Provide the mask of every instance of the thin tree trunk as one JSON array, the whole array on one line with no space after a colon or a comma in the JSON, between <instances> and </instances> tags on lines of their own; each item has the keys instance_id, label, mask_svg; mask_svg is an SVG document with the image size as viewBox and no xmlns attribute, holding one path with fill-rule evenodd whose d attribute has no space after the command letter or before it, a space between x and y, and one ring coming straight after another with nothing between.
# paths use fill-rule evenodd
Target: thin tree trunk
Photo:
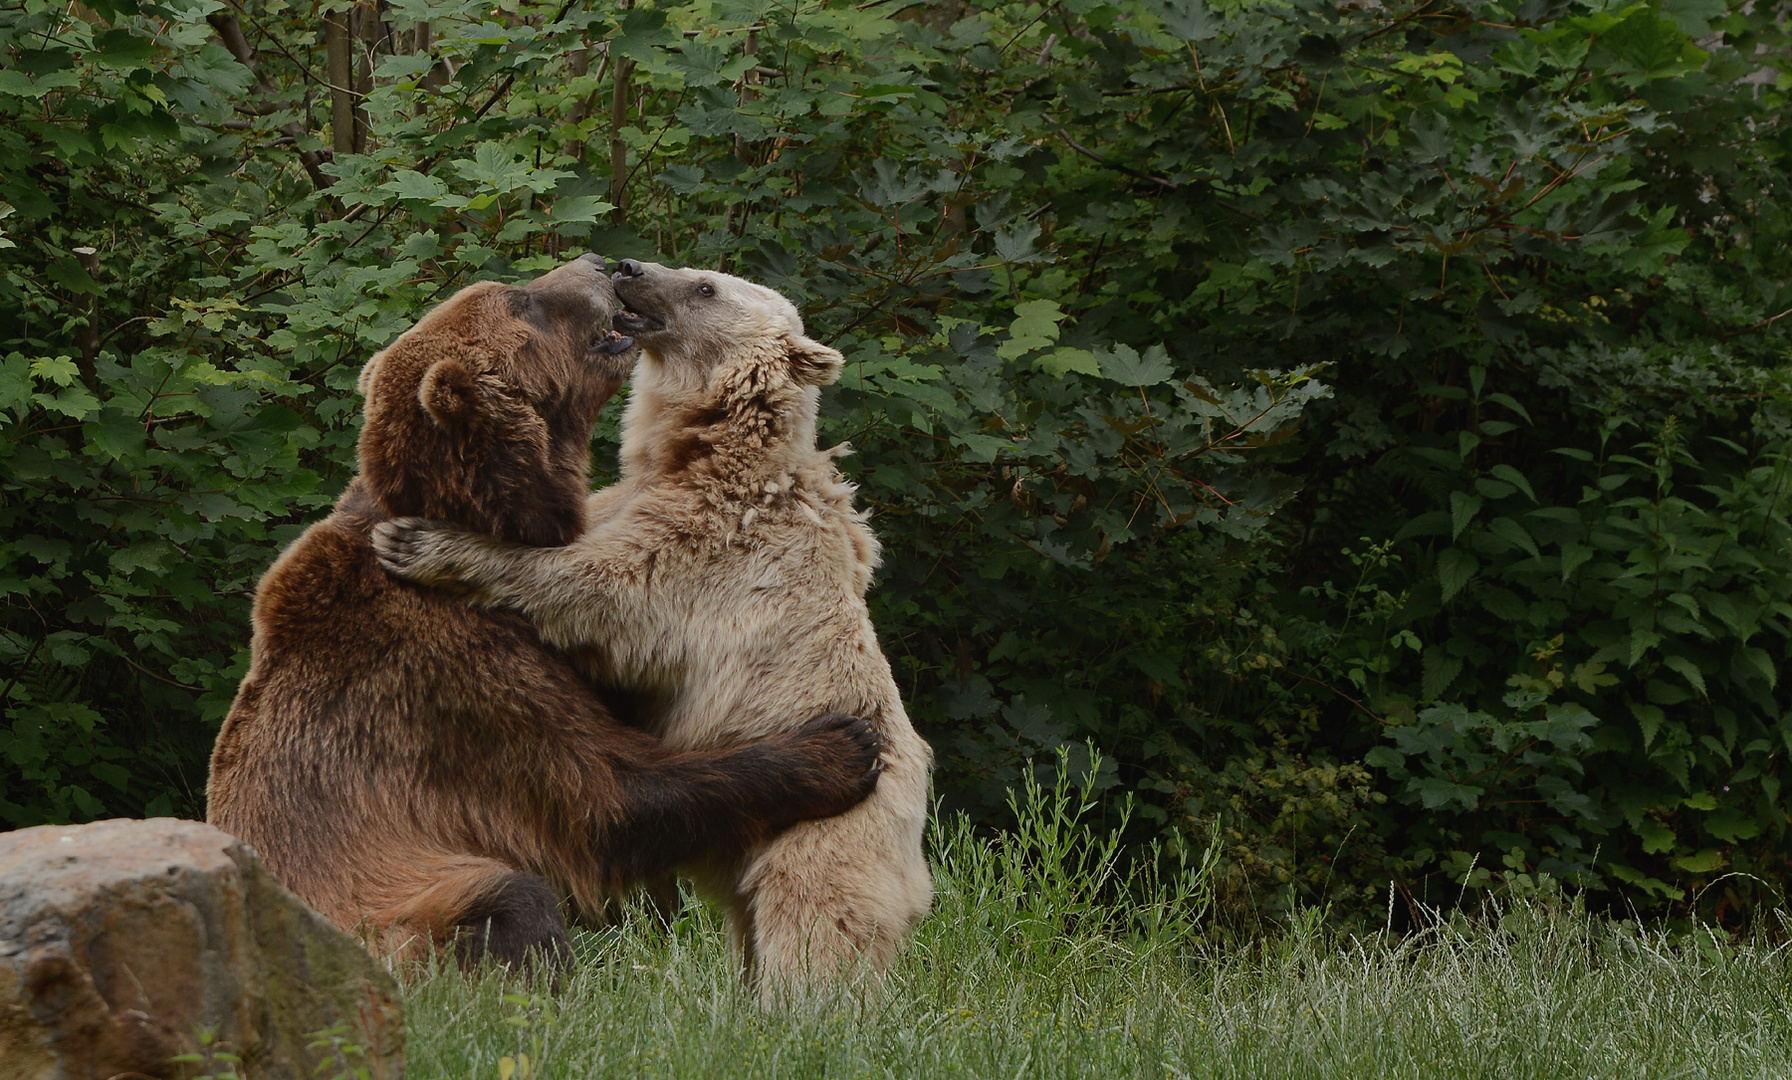
<instances>
[{"instance_id":1,"label":"thin tree trunk","mask_svg":"<svg viewBox=\"0 0 1792 1080\"><path fill-rule=\"evenodd\" d=\"M433 92L440 90L453 75L445 59L438 59L422 80L422 84ZM431 53L433 49L433 39L431 25L427 22L418 22L414 34L414 53L423 54Z\"/></svg>"},{"instance_id":2,"label":"thin tree trunk","mask_svg":"<svg viewBox=\"0 0 1792 1080\"><path fill-rule=\"evenodd\" d=\"M759 96L755 87L760 79L756 66L752 66L743 74L738 100L742 108ZM734 148L737 159L744 163L752 164L754 145L737 133L734 138ZM755 58L757 54L757 37L755 31L749 29L743 49L744 55L749 58Z\"/></svg>"},{"instance_id":3,"label":"thin tree trunk","mask_svg":"<svg viewBox=\"0 0 1792 1080\"><path fill-rule=\"evenodd\" d=\"M100 337L98 325L99 295L95 293L88 295L85 323L75 329L76 344L81 353L81 358L77 363L77 370L84 385L95 394L99 394L99 384L94 366L100 347ZM97 251L94 247L82 245L72 249L84 270L96 281L100 270Z\"/></svg>"},{"instance_id":4,"label":"thin tree trunk","mask_svg":"<svg viewBox=\"0 0 1792 1080\"><path fill-rule=\"evenodd\" d=\"M614 72L614 81L611 109L611 125L612 129L611 152L612 187L610 200L614 207L611 215L613 226L623 226L627 219L627 153L622 131L626 121L629 95L629 81L632 70L632 62L622 56L611 56ZM633 8L633 0L618 0L618 8L626 10Z\"/></svg>"},{"instance_id":5,"label":"thin tree trunk","mask_svg":"<svg viewBox=\"0 0 1792 1080\"><path fill-rule=\"evenodd\" d=\"M568 55L569 75L575 79L582 78L589 74L589 46L583 46ZM588 95L575 103L568 117L568 122L575 127L590 116L595 95ZM563 153L582 163L586 158L587 143L584 138L566 140L563 146Z\"/></svg>"},{"instance_id":6,"label":"thin tree trunk","mask_svg":"<svg viewBox=\"0 0 1792 1080\"><path fill-rule=\"evenodd\" d=\"M373 67L384 31L377 2L358 3L353 14L357 40L353 44L356 57L355 72L355 144L357 153L365 153L368 149L370 125L365 103L373 88Z\"/></svg>"},{"instance_id":7,"label":"thin tree trunk","mask_svg":"<svg viewBox=\"0 0 1792 1080\"><path fill-rule=\"evenodd\" d=\"M352 40L349 24L351 11L335 11L324 14L326 56L326 76L330 88L332 108L332 147L337 154L350 154L356 152L356 113L355 109Z\"/></svg>"}]
</instances>

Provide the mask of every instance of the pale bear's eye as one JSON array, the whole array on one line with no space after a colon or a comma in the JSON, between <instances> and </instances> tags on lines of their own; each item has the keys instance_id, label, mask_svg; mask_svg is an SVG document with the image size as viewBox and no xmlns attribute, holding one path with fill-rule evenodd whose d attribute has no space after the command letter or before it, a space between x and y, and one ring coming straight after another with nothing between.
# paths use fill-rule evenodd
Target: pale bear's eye
<instances>
[{"instance_id":1,"label":"pale bear's eye","mask_svg":"<svg viewBox=\"0 0 1792 1080\"><path fill-rule=\"evenodd\" d=\"M704 282L697 287L697 291L701 296L708 297L712 297L716 294L713 286Z\"/></svg>"}]
</instances>

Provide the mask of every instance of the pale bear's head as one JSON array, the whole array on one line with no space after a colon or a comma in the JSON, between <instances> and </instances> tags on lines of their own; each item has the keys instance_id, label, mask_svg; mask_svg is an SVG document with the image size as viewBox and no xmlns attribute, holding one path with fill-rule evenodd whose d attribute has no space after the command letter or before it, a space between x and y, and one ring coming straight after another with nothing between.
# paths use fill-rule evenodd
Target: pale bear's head
<instances>
[{"instance_id":1,"label":"pale bear's head","mask_svg":"<svg viewBox=\"0 0 1792 1080\"><path fill-rule=\"evenodd\" d=\"M796 389L828 385L840 376L842 354L807 337L797 308L779 292L717 271L669 267L625 258L613 278L617 298L626 310L616 317L615 327L640 341L645 359L668 390L694 394L714 388L718 376L736 382L751 369L749 381L762 390L775 390L780 383Z\"/></svg>"},{"instance_id":2,"label":"pale bear's head","mask_svg":"<svg viewBox=\"0 0 1792 1080\"><path fill-rule=\"evenodd\" d=\"M366 488L387 515L433 517L538 546L563 544L582 531L589 464L589 435L600 408L618 391L634 360L633 342L610 327L618 305L606 263L600 256L586 254L520 287L485 281L459 290L367 363L358 385L367 402L358 455Z\"/></svg>"}]
</instances>

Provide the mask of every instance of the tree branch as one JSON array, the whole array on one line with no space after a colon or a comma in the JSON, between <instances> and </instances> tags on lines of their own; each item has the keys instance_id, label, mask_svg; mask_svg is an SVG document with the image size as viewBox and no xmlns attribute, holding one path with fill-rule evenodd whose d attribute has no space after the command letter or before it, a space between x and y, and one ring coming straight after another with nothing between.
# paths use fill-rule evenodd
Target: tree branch
<instances>
[{"instance_id":1,"label":"tree branch","mask_svg":"<svg viewBox=\"0 0 1792 1080\"><path fill-rule=\"evenodd\" d=\"M234 12L222 10L207 15L207 20L227 50L248 70L255 80L254 88L257 93L270 98L277 96L278 91L260 71L254 51L249 45ZM301 163L317 190L325 192L332 184L331 178L321 172L320 166L326 157L317 151L299 150L298 155ZM293 121L278 128L282 133L296 140L307 134L304 124L299 121ZM269 111L277 111L294 107L288 102L272 102Z\"/></svg>"},{"instance_id":2,"label":"tree branch","mask_svg":"<svg viewBox=\"0 0 1792 1080\"><path fill-rule=\"evenodd\" d=\"M1749 326L1727 331L1721 334L1719 340L1726 341L1738 336L1755 331L1768 328L1776 322L1792 314L1792 309L1788 309L1775 315L1755 323Z\"/></svg>"}]
</instances>

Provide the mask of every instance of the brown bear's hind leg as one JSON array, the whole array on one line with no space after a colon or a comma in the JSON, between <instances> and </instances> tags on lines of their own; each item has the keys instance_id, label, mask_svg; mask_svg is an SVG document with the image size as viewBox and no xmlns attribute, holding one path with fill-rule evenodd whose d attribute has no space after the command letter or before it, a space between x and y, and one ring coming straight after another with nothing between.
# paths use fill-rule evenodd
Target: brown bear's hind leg
<instances>
[{"instance_id":1,"label":"brown bear's hind leg","mask_svg":"<svg viewBox=\"0 0 1792 1080\"><path fill-rule=\"evenodd\" d=\"M459 918L452 928L453 949L462 968L470 970L487 960L528 976L538 963L553 971L568 968L572 960L572 951L557 897L541 878L518 871L499 882L495 890Z\"/></svg>"},{"instance_id":2,"label":"brown bear's hind leg","mask_svg":"<svg viewBox=\"0 0 1792 1080\"><path fill-rule=\"evenodd\" d=\"M543 879L493 858L439 852L386 861L387 878L377 890L385 899L370 915L370 921L385 932L385 950L404 959L419 959L433 949L451 949L461 967L469 970L487 959L526 974L537 961L556 969L571 965L572 953L557 896Z\"/></svg>"}]
</instances>

